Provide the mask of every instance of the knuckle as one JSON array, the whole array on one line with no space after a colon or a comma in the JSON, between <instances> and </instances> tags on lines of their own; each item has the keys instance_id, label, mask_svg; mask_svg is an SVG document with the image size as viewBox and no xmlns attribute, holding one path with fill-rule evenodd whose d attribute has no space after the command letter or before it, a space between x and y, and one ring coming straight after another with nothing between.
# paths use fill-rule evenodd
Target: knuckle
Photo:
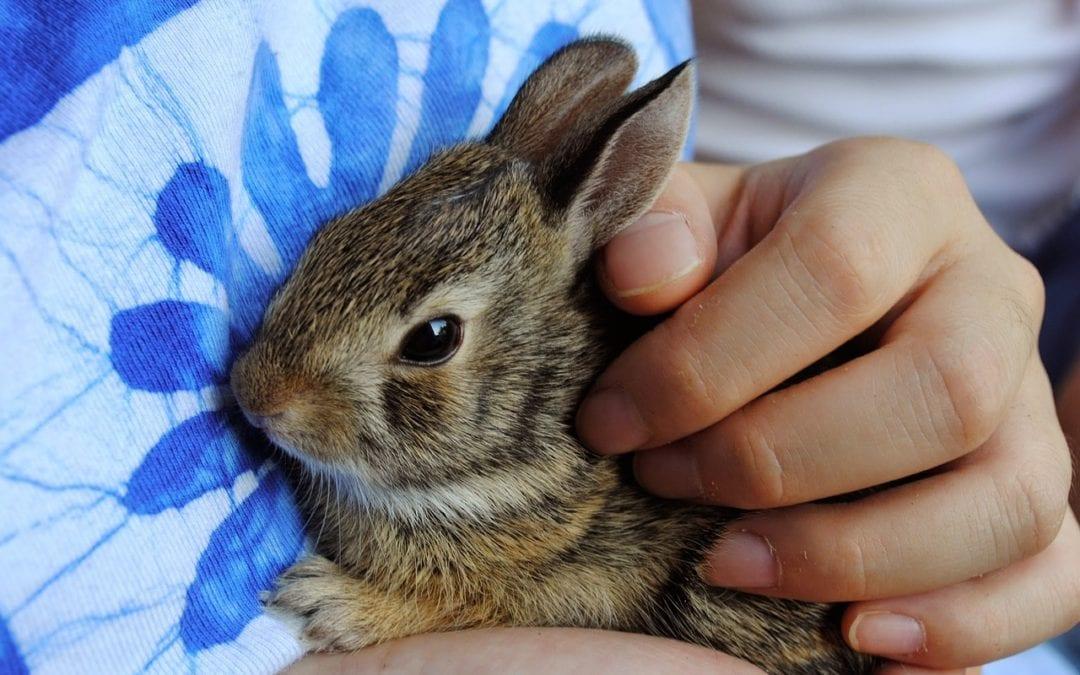
<instances>
[{"instance_id":1,"label":"knuckle","mask_svg":"<svg viewBox=\"0 0 1080 675\"><path fill-rule=\"evenodd\" d=\"M669 332L664 342L671 347L667 372L680 394L680 404L693 416L705 424L715 422L719 417L728 412L727 408L734 395L729 390L729 378L719 377L720 370L714 362L708 344L697 336L691 325L685 327L671 322L666 322L659 327Z\"/></svg>"},{"instance_id":2,"label":"knuckle","mask_svg":"<svg viewBox=\"0 0 1080 675\"><path fill-rule=\"evenodd\" d=\"M1030 295L1019 289L1011 289L1003 295L1001 305L1005 313L1004 320L1007 324L999 324L998 328L1007 328L1000 331L1003 338L1008 340L1008 346L1014 349L1017 356L1022 353L1025 364L1031 357L1038 341L1038 333L1041 323L1041 306L1035 306Z\"/></svg>"},{"instance_id":3,"label":"knuckle","mask_svg":"<svg viewBox=\"0 0 1080 675\"><path fill-rule=\"evenodd\" d=\"M959 195L969 195L966 179L956 161L945 151L936 145L910 139L887 136L870 136L838 140L823 146L816 151L822 159L862 168L873 166L888 170L882 177L894 182L899 172L914 181L910 185L920 187L927 195L948 196L951 203Z\"/></svg>"},{"instance_id":4,"label":"knuckle","mask_svg":"<svg viewBox=\"0 0 1080 675\"><path fill-rule=\"evenodd\" d=\"M937 149L930 144L897 136L883 135L868 135L844 138L833 141L823 146L818 150L832 156L850 156L857 157L870 155L894 158L921 152L931 154Z\"/></svg>"},{"instance_id":5,"label":"knuckle","mask_svg":"<svg viewBox=\"0 0 1080 675\"><path fill-rule=\"evenodd\" d=\"M945 174L960 176L960 170L956 163L949 154L939 147L929 143L905 139L900 141L910 156L920 165Z\"/></svg>"},{"instance_id":6,"label":"knuckle","mask_svg":"<svg viewBox=\"0 0 1080 675\"><path fill-rule=\"evenodd\" d=\"M893 165L900 160L931 175L956 176L962 179L959 167L949 154L934 144L906 138L891 136L870 136L840 141L842 147L854 153L863 153L887 157Z\"/></svg>"},{"instance_id":7,"label":"knuckle","mask_svg":"<svg viewBox=\"0 0 1080 675\"><path fill-rule=\"evenodd\" d=\"M1043 316L1045 305L1045 284L1041 275L1035 265L1019 254L1009 251L1016 274L1016 283L1015 287L1021 306L1025 309L1024 320L1033 330L1037 331Z\"/></svg>"},{"instance_id":8,"label":"knuckle","mask_svg":"<svg viewBox=\"0 0 1080 675\"><path fill-rule=\"evenodd\" d=\"M790 256L789 272L796 280L806 282L809 292L824 302L826 309L839 319L862 317L879 310L888 293L891 269L881 261L887 260L887 248L882 232L854 226L829 218L818 218L807 222L790 232Z\"/></svg>"},{"instance_id":9,"label":"knuckle","mask_svg":"<svg viewBox=\"0 0 1080 675\"><path fill-rule=\"evenodd\" d=\"M1004 510L1016 555L1003 555L1003 559L1010 561L1017 557L1022 558L1030 556L1043 550L1053 542L1061 528L1066 513L1067 495L1060 485L1061 481L1050 471L1027 470L1019 472L1004 480L999 479L996 490L999 501Z\"/></svg>"},{"instance_id":10,"label":"knuckle","mask_svg":"<svg viewBox=\"0 0 1080 675\"><path fill-rule=\"evenodd\" d=\"M967 191L966 182L959 166L951 156L938 146L928 143L905 139L890 139L893 143L891 150L895 156L906 158L913 169L923 176L928 185L947 190L951 193L957 189Z\"/></svg>"},{"instance_id":11,"label":"knuckle","mask_svg":"<svg viewBox=\"0 0 1080 675\"><path fill-rule=\"evenodd\" d=\"M971 197L965 176L956 161L946 152L938 146L923 142L905 139L890 139L889 155L890 165L896 170L904 171L913 179L913 183L931 202L961 208L958 212L970 218L977 209Z\"/></svg>"},{"instance_id":12,"label":"knuckle","mask_svg":"<svg viewBox=\"0 0 1080 675\"><path fill-rule=\"evenodd\" d=\"M841 537L830 543L832 561L828 568L828 584L831 592L843 599L852 601L865 599L871 596L873 582L871 578L872 572L868 565L868 557L864 543L857 539L849 537Z\"/></svg>"},{"instance_id":13,"label":"knuckle","mask_svg":"<svg viewBox=\"0 0 1080 675\"><path fill-rule=\"evenodd\" d=\"M1009 366L1006 355L986 335L956 335L950 340L928 347L929 360L938 388L937 394L930 394L932 405L938 397L951 414L954 436L965 450L971 450L985 442L995 430L1008 402L1009 394Z\"/></svg>"},{"instance_id":14,"label":"knuckle","mask_svg":"<svg viewBox=\"0 0 1080 675\"><path fill-rule=\"evenodd\" d=\"M744 509L759 509L776 507L784 504L786 495L784 470L771 440L754 425L746 420L746 416L740 411L728 418L735 429L730 453L725 453L725 458L732 463L728 470L734 470L741 478L741 494L729 497L732 506Z\"/></svg>"}]
</instances>

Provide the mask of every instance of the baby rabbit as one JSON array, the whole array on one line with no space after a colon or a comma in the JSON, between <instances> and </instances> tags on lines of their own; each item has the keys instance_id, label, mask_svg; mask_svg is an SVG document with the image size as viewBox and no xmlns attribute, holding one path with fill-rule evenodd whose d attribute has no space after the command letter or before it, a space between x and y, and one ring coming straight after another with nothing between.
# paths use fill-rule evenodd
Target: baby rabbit
<instances>
[{"instance_id":1,"label":"baby rabbit","mask_svg":"<svg viewBox=\"0 0 1080 675\"><path fill-rule=\"evenodd\" d=\"M617 352L646 328L606 305L590 273L590 254L646 211L661 190L684 143L693 96L693 67L688 61L636 91L625 93L637 68L632 50L618 41L590 38L563 48L531 75L488 138L446 149L380 198L329 223L314 236L295 271L270 304L258 336L231 372L233 391L247 418L302 466L301 495L312 518L316 551L285 572L267 602L272 610L297 620L308 648L349 651L410 634L485 626L578 626L647 633L707 645L753 662L775 674L867 672L874 660L847 649L839 633L837 612L829 606L780 600L707 587L696 573L705 548L721 536L736 512L662 500L638 489L625 461L596 456L583 448L573 434L573 414L588 385Z\"/></svg>"}]
</instances>

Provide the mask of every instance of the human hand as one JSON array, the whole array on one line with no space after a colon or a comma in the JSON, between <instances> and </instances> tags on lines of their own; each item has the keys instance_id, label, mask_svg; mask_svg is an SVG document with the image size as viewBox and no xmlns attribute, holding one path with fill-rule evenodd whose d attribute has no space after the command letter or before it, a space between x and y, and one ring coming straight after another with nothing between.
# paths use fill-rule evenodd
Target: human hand
<instances>
[{"instance_id":1,"label":"human hand","mask_svg":"<svg viewBox=\"0 0 1080 675\"><path fill-rule=\"evenodd\" d=\"M292 666L285 675L306 675L320 673L358 674L371 672L416 673L461 673L476 674L576 672L589 673L643 673L676 672L689 674L719 673L734 675L762 674L761 670L741 660L701 647L663 638L597 630L561 628L496 628L418 635L370 647L355 653L310 655Z\"/></svg>"},{"instance_id":2,"label":"human hand","mask_svg":"<svg viewBox=\"0 0 1080 675\"><path fill-rule=\"evenodd\" d=\"M406 675L413 673L461 673L476 674L576 672L626 674L668 672L737 675L762 674L761 670L741 660L695 645L649 636L596 630L564 628L496 628L418 635L374 646L353 653L308 655L289 668L284 675L310 675L330 673L341 675L361 675L365 673L390 672ZM918 675L931 672L918 668L888 666L880 675ZM933 675L978 675L978 669L949 672L933 671Z\"/></svg>"},{"instance_id":3,"label":"human hand","mask_svg":"<svg viewBox=\"0 0 1080 675\"><path fill-rule=\"evenodd\" d=\"M608 455L636 450L635 469L642 485L660 495L763 511L744 516L711 554L704 574L710 582L764 594L820 601L856 601L845 611L843 629L853 648L936 669L980 664L1026 648L1072 626L1080 617L1080 529L1066 508L1070 472L1068 454L1044 371L1034 346L1042 310L1042 284L1035 270L995 235L976 207L957 168L941 153L925 145L890 139L854 139L825 146L805 155L747 168L693 164L680 166L655 206L651 215L615 239L599 257L601 284L614 303L641 314L678 310L611 364L579 411L578 430L585 443ZM769 391L854 338L873 346L860 358L781 390ZM845 503L810 502L914 476L918 478Z\"/></svg>"}]
</instances>

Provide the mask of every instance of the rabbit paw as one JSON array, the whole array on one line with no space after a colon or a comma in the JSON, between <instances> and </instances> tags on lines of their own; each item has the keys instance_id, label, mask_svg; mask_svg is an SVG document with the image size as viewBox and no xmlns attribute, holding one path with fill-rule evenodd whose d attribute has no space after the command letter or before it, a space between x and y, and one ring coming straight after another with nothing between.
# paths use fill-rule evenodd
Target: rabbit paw
<instances>
[{"instance_id":1,"label":"rabbit paw","mask_svg":"<svg viewBox=\"0 0 1080 675\"><path fill-rule=\"evenodd\" d=\"M305 558L288 569L277 580L276 588L264 598L268 612L295 628L300 640L309 651L355 651L376 642L372 628L364 623L371 617L364 607L369 594L364 583L347 575L338 565L322 556L313 555Z\"/></svg>"}]
</instances>

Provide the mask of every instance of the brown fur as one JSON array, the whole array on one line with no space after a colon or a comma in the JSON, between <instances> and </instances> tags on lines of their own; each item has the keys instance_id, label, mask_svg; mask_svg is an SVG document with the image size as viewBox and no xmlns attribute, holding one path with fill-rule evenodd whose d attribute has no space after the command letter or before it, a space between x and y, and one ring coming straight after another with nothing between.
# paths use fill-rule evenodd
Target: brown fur
<instances>
[{"instance_id":1,"label":"brown fur","mask_svg":"<svg viewBox=\"0 0 1080 675\"><path fill-rule=\"evenodd\" d=\"M314 237L292 277L272 302L254 345L233 367L232 382L237 400L250 416L261 416L270 438L303 464L302 496L311 515L317 553L286 571L268 602L272 609L299 621L304 639L313 650L350 650L414 633L498 625L598 627L672 637L717 648L779 673L864 672L873 662L845 647L831 607L773 599L707 587L696 573L705 548L723 533L734 512L660 500L638 489L624 461L600 458L586 451L573 436L572 417L586 387L613 355L646 328L605 304L588 269L590 253L647 209L663 186L684 140L692 93L692 67L685 64L633 93L623 94L636 66L631 50L611 40L578 41L554 56L530 78L488 140L447 149L379 199L328 224ZM414 325L450 313L463 318L465 338L454 358L434 368L405 364L397 358L400 341Z\"/></svg>"}]
</instances>

